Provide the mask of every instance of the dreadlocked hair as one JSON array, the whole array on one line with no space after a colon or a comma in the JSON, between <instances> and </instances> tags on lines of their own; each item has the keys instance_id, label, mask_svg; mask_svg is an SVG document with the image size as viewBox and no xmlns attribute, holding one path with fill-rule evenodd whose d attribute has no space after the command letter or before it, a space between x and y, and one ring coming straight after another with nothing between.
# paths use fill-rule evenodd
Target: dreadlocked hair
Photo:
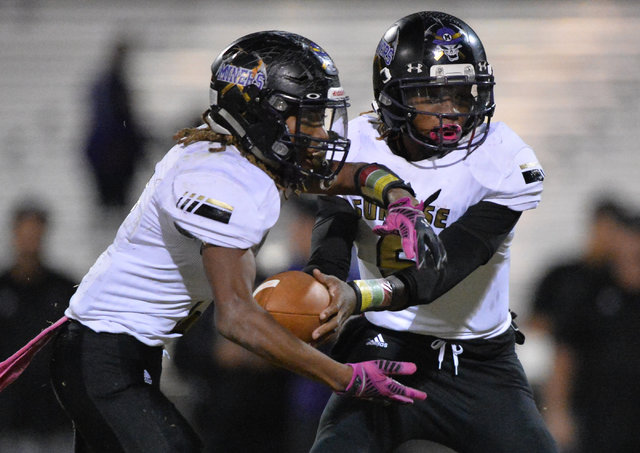
<instances>
[{"instance_id":1,"label":"dreadlocked hair","mask_svg":"<svg viewBox=\"0 0 640 453\"><path fill-rule=\"evenodd\" d=\"M380 141L385 140L391 133L391 131L384 123L377 114L374 118L370 118L369 121L376 129L379 135L376 140ZM369 115L376 112L372 110L368 110L370 111L361 112L360 115Z\"/></svg>"},{"instance_id":2,"label":"dreadlocked hair","mask_svg":"<svg viewBox=\"0 0 640 453\"><path fill-rule=\"evenodd\" d=\"M286 193L288 188L281 183L281 177L259 160L252 154L246 151L239 147L241 154L251 163L259 168L266 173L272 178L278 189ZM298 194L301 192L302 188L297 187L292 190Z\"/></svg>"},{"instance_id":3,"label":"dreadlocked hair","mask_svg":"<svg viewBox=\"0 0 640 453\"><path fill-rule=\"evenodd\" d=\"M210 148L209 152L219 152L225 150L227 145L235 146L238 150L247 160L270 176L273 180L279 190L283 191L286 198L289 188L295 193L299 195L304 189L304 185L299 185L291 189L282 184L281 177L259 160L251 153L244 150L234 136L219 133L212 130L207 119L210 110L206 110L201 116L206 127L195 127L180 129L172 138L179 144L186 146L199 141L204 141L220 143L221 147Z\"/></svg>"},{"instance_id":4,"label":"dreadlocked hair","mask_svg":"<svg viewBox=\"0 0 640 453\"><path fill-rule=\"evenodd\" d=\"M179 144L186 146L199 141L206 141L220 143L222 146L214 148L210 148L210 152L216 152L223 151L227 145L237 145L236 139L231 135L223 134L213 131L206 120L209 110L206 110L201 116L205 126L204 128L198 127L185 128L178 131L172 138Z\"/></svg>"}]
</instances>

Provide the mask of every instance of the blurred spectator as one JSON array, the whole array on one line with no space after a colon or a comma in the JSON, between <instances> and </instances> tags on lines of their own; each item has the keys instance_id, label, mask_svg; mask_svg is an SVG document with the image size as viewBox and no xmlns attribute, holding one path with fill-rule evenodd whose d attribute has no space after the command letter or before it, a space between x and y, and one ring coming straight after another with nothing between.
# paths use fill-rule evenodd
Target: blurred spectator
<instances>
[{"instance_id":1,"label":"blurred spectator","mask_svg":"<svg viewBox=\"0 0 640 453\"><path fill-rule=\"evenodd\" d=\"M589 224L587 241L582 255L556 265L549 270L537 286L533 302L533 310L529 323L530 327L536 328L549 333L554 322L572 299L580 297L582 292L588 292L590 288L585 287L584 283L592 281L602 275L602 270L607 268L615 249L615 244L618 239L617 235L623 212L623 207L612 197L604 197L596 203L587 220Z\"/></svg>"},{"instance_id":2,"label":"blurred spectator","mask_svg":"<svg viewBox=\"0 0 640 453\"><path fill-rule=\"evenodd\" d=\"M562 308L553 310L553 335L556 342L556 353L552 373L547 383L545 394L547 423L563 451L584 453L609 451L620 453L640 451L640 433L637 429L640 419L640 389L637 384L640 379L640 259L640 216L627 214L616 209L615 223L607 233L609 253L602 265L589 267L585 265L582 273L574 273L561 284L556 285L556 303Z\"/></svg>"},{"instance_id":3,"label":"blurred spectator","mask_svg":"<svg viewBox=\"0 0 640 453\"><path fill-rule=\"evenodd\" d=\"M599 284L599 280L606 277L606 270L612 254L623 209L614 196L604 196L595 202L587 216L587 238L580 255L571 257L553 265L547 270L535 287L531 312L523 329L527 335L529 348L534 348L530 354L538 354L535 370L537 377L530 379L536 401L540 410L544 411L545 404L543 387L548 379L554 352L553 327L566 310L571 310L572 300L579 300L589 296Z\"/></svg>"},{"instance_id":4,"label":"blurred spectator","mask_svg":"<svg viewBox=\"0 0 640 453\"><path fill-rule=\"evenodd\" d=\"M69 277L50 268L44 262L43 255L48 222L48 212L35 202L24 202L15 208L12 217L12 241L14 256L11 266L0 273L0 356L3 361L24 345L50 322L54 322L61 317L74 290L74 281ZM0 451L37 453L43 452L70 451L73 436L70 422L57 402L50 384L47 355L43 350L33 361L21 378L0 394Z\"/></svg>"},{"instance_id":5,"label":"blurred spectator","mask_svg":"<svg viewBox=\"0 0 640 453\"><path fill-rule=\"evenodd\" d=\"M104 206L118 208L127 207L129 203L129 193L137 166L144 154L145 139L140 130L131 105L127 79L127 60L129 53L129 43L122 38L115 42L106 66L92 85L90 98L91 112L91 125L84 151L95 180L100 203Z\"/></svg>"}]
</instances>

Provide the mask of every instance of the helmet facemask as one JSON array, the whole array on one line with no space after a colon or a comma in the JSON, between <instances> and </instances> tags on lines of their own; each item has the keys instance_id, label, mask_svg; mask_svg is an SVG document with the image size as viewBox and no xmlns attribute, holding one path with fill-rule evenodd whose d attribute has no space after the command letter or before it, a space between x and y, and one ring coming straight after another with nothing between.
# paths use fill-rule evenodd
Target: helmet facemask
<instances>
[{"instance_id":1,"label":"helmet facemask","mask_svg":"<svg viewBox=\"0 0 640 453\"><path fill-rule=\"evenodd\" d=\"M397 79L388 83L380 93L378 103L386 123L393 130L406 134L425 149L425 157L441 157L454 150L465 149L470 153L484 142L488 133L488 127L494 107L493 96L493 79L482 81L469 80L465 76L441 78L433 77ZM427 130L418 126L420 115L437 119L436 125ZM437 106L446 104L450 105L448 110Z\"/></svg>"},{"instance_id":2,"label":"helmet facemask","mask_svg":"<svg viewBox=\"0 0 640 453\"><path fill-rule=\"evenodd\" d=\"M268 101L271 107L284 119L285 129L280 137L275 140L267 157L273 161L284 181L283 185L299 186L315 180L325 184L330 183L343 166L348 152L350 142L347 138L347 113L348 103L346 97L333 95L335 89L330 89L329 97L323 98L314 93L307 95L302 101L280 93L270 96Z\"/></svg>"}]
</instances>

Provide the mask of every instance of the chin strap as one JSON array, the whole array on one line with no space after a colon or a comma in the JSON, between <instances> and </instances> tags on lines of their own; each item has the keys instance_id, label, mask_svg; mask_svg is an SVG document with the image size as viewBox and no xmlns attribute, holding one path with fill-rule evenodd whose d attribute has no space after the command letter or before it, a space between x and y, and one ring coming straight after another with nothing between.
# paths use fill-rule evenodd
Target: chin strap
<instances>
[{"instance_id":1,"label":"chin strap","mask_svg":"<svg viewBox=\"0 0 640 453\"><path fill-rule=\"evenodd\" d=\"M215 122L211 116L211 110L209 109L203 117L204 120L211 130L219 134L224 135L232 135L230 131L221 126L217 123Z\"/></svg>"}]
</instances>

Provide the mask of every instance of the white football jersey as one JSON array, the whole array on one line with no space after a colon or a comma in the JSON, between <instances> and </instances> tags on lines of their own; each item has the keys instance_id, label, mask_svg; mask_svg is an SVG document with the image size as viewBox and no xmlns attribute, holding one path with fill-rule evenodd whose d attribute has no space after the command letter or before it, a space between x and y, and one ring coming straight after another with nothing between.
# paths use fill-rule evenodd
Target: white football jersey
<instances>
[{"instance_id":1,"label":"white football jersey","mask_svg":"<svg viewBox=\"0 0 640 453\"><path fill-rule=\"evenodd\" d=\"M85 275L66 312L67 316L81 322L95 331L130 334L149 346L158 346L181 334L184 323L207 306L212 301L212 291L205 275L201 254L202 242L232 248L246 249L259 245L279 216L280 198L278 189L269 176L242 156L234 147L229 146L223 151L213 152L209 149L218 144L208 142L197 142L186 147L174 146L156 166L155 172L135 205L120 227L114 241Z\"/></svg>"},{"instance_id":2,"label":"white football jersey","mask_svg":"<svg viewBox=\"0 0 640 453\"><path fill-rule=\"evenodd\" d=\"M470 207L484 200L506 206L517 212L535 208L541 198L543 171L533 151L506 125L500 122L492 124L486 141L468 157L465 150L454 151L441 158L410 162L392 153L385 141L376 139L379 135L368 116L361 116L349 122L349 136L351 144L348 160L352 162L375 162L386 166L410 184L415 191L417 199L424 200L438 190L442 191L425 213L436 233L455 222ZM513 236L513 230L488 263L478 268L452 289L428 305L411 306L403 311L366 312L366 317L371 323L387 328L436 336L447 339L489 338L505 331L510 326L509 305L509 251ZM399 237L395 235L379 237L370 230L375 226L382 224L385 211L357 196L345 196L361 216L356 242L361 279L380 278L414 263L409 263L403 253Z\"/></svg>"}]
</instances>

